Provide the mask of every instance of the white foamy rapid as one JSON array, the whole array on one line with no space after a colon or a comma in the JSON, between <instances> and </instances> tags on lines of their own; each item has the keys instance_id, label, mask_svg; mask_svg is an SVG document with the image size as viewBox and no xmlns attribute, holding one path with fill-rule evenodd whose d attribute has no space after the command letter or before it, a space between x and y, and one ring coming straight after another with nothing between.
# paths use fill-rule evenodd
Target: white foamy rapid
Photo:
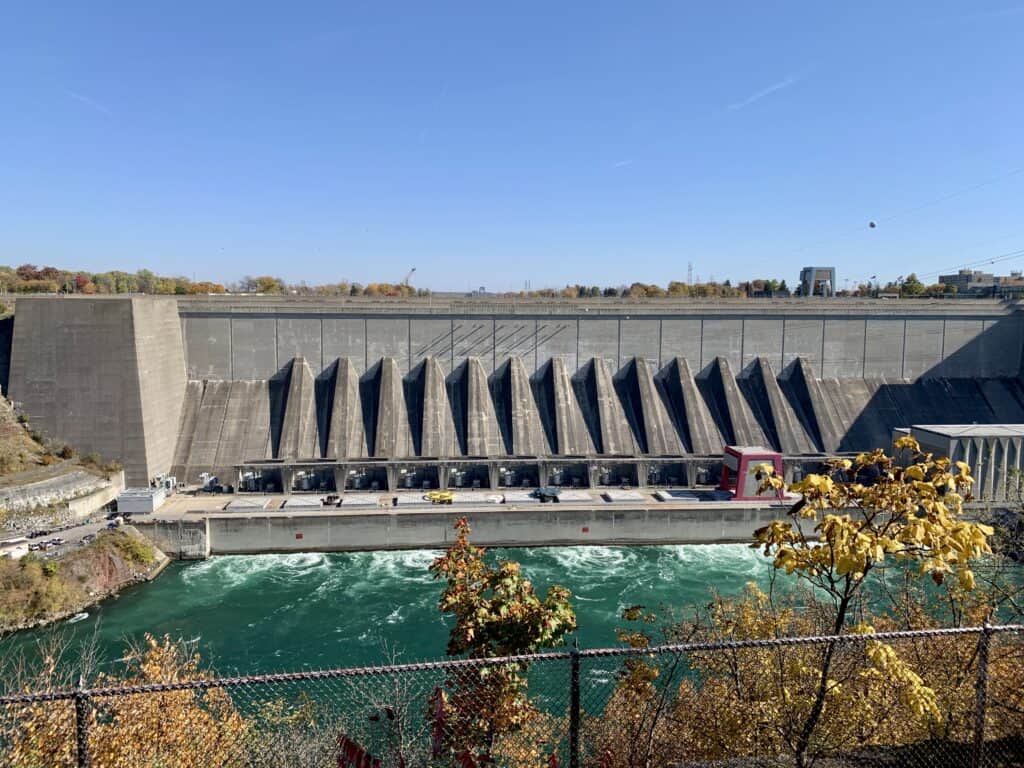
<instances>
[{"instance_id":1,"label":"white foamy rapid","mask_svg":"<svg viewBox=\"0 0 1024 768\"><path fill-rule=\"evenodd\" d=\"M214 659L220 671L254 672L301 668L306 665L341 666L380 663L384 646L399 651L406 660L443 657L450 622L437 610L444 584L431 576L428 568L441 551L431 550L391 552L315 553L216 557L200 562L174 564L162 578L104 606L79 623L65 626L83 634L98 626L110 659L122 654L124 637L140 638L145 632L183 637L202 636L201 653ZM541 595L554 583L569 588L577 615L581 645L591 648L615 644L623 606L637 604L680 611L707 603L714 593L737 594L748 581L766 582L770 568L767 558L743 545L636 547L595 546L488 550L489 561L516 560Z\"/></svg>"},{"instance_id":2,"label":"white foamy rapid","mask_svg":"<svg viewBox=\"0 0 1024 768\"><path fill-rule=\"evenodd\" d=\"M222 589L235 589L265 577L288 580L310 572L321 571L326 572L330 570L330 564L327 555L319 553L290 553L292 554L216 556L191 565L182 572L181 578L185 585L200 584L214 579Z\"/></svg>"}]
</instances>

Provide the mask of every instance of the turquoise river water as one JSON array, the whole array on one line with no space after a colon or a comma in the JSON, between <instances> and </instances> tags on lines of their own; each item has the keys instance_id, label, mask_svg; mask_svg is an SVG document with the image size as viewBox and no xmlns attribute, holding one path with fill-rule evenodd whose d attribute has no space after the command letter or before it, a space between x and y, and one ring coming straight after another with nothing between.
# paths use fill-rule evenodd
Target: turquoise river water
<instances>
[{"instance_id":1,"label":"turquoise river water","mask_svg":"<svg viewBox=\"0 0 1024 768\"><path fill-rule=\"evenodd\" d=\"M79 639L97 633L106 660L118 659L126 638L139 638L145 632L197 640L203 657L221 674L251 673L383 663L388 648L404 661L443 657L448 628L436 608L441 586L427 571L437 551L322 553L216 557L202 562L174 563L154 582L129 589L119 597L92 608L87 619L9 638L0 643L0 653L30 647L39 636L60 631ZM583 648L613 645L622 608L636 603L680 608L709 602L713 588L722 594L737 594L749 580L765 584L769 573L768 559L744 545L540 548L490 551L490 558L516 558L541 592L555 582L571 589L579 623L578 638Z\"/></svg>"}]
</instances>

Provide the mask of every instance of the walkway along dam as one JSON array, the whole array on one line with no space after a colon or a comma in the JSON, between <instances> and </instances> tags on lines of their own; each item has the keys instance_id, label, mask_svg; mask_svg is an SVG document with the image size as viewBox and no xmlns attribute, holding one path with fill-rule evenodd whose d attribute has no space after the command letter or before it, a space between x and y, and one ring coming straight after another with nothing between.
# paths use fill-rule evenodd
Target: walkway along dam
<instances>
[{"instance_id":1,"label":"walkway along dam","mask_svg":"<svg viewBox=\"0 0 1024 768\"><path fill-rule=\"evenodd\" d=\"M696 471L710 471L724 444L765 445L796 458L886 446L893 428L915 424L1023 423L1024 391L1021 378L1024 313L1017 305L985 300L901 300L807 299L731 301L559 301L310 299L294 297L18 297L13 322L4 329L0 368L5 393L31 415L33 426L106 458L121 458L133 486L167 472L192 483L205 471L234 484L248 477L287 488L312 481L310 488L495 487L557 482L564 485L693 484Z\"/></svg>"}]
</instances>

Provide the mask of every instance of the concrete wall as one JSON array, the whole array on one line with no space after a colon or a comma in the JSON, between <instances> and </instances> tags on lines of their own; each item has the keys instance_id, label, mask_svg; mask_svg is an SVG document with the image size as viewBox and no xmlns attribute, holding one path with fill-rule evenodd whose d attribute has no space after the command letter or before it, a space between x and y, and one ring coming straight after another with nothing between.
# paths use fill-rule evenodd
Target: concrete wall
<instances>
[{"instance_id":1,"label":"concrete wall","mask_svg":"<svg viewBox=\"0 0 1024 768\"><path fill-rule=\"evenodd\" d=\"M184 559L206 559L210 553L208 532L206 519L190 520L167 520L145 516L133 518L132 525L163 552L169 556Z\"/></svg>"},{"instance_id":2,"label":"concrete wall","mask_svg":"<svg viewBox=\"0 0 1024 768\"><path fill-rule=\"evenodd\" d=\"M115 473L109 481L80 469L73 469L64 474L31 483L10 486L0 489L0 507L9 512L26 512L53 505L67 504L73 514L88 507L90 498L99 493L113 491L113 499L124 486L124 472ZM105 500L97 506L103 506Z\"/></svg>"},{"instance_id":3,"label":"concrete wall","mask_svg":"<svg viewBox=\"0 0 1024 768\"><path fill-rule=\"evenodd\" d=\"M470 357L478 357L488 373L511 357L519 357L531 373L554 357L562 358L570 372L580 369L592 358L604 359L614 373L636 356L658 369L680 356L697 372L722 356L736 372L758 357L766 358L777 371L801 357L819 378L917 378L923 376L1016 377L1022 365L1024 319L996 304L975 314L899 311L900 304L886 304L895 311L855 314L784 311L758 312L759 303L751 302L744 313L635 315L625 311L614 314L425 316L402 313L400 304L387 315L331 314L329 307L317 312L277 314L232 311L221 315L194 312L185 304L181 308L189 379L267 379L295 357L306 358L316 376L340 357L349 357L361 373L384 357L394 357L404 375L426 356L436 357L447 374Z\"/></svg>"},{"instance_id":4,"label":"concrete wall","mask_svg":"<svg viewBox=\"0 0 1024 768\"><path fill-rule=\"evenodd\" d=\"M124 472L119 472L112 476L108 485L84 497L73 499L68 502L68 510L71 517L77 520L85 519L93 515L118 497L125 487L125 479Z\"/></svg>"},{"instance_id":5,"label":"concrete wall","mask_svg":"<svg viewBox=\"0 0 1024 768\"><path fill-rule=\"evenodd\" d=\"M958 396L958 413L981 409L969 421L1004 421L1019 409L1019 391L999 382L1019 383L1024 343L1024 316L1016 306L990 301L901 301L589 302L540 304L449 301L436 308L430 301L376 302L240 298L106 297L35 297L18 299L13 331L9 389L43 431L71 442L81 451L123 460L130 485L142 484L173 465L176 444L202 468L237 457L243 440L222 429L233 381L262 381L250 402L268 406L241 409L260 419L252 452L246 437L243 457L274 454L276 390L266 382L287 372L292 360L303 359L315 381L340 357L348 359L356 376L372 371L384 357L401 378L430 355L449 378L470 366L485 376L514 357L528 373L557 369L562 388L553 389L550 412L560 414L553 434L578 435L571 453L587 453L588 431L567 383L593 359L601 360L632 407L625 412L641 443L665 418L645 406L632 380L646 384L653 373L683 363L693 374L707 378L712 367L726 371L725 382L752 365L780 376L800 361L802 386L785 394L799 406L793 414L776 412L789 406L772 390L746 392L758 407L749 415L740 392L724 391L717 413L776 434L775 417L804 429L822 450L865 448L891 427L944 416L936 404L957 388L948 381L968 378L986 384L980 396ZM200 395L190 410L183 408L187 380L197 382ZM608 424L586 423L609 434ZM938 380L939 388L921 389ZM913 389L904 383L919 378Z\"/></svg>"},{"instance_id":6,"label":"concrete wall","mask_svg":"<svg viewBox=\"0 0 1024 768\"><path fill-rule=\"evenodd\" d=\"M145 474L140 476L137 470L130 475L132 484L144 484L154 475L167 473L172 465L182 413L186 384L183 343L180 331L180 321L169 302L154 302L141 299L132 299L132 309L134 324L135 358L142 415L142 423L145 454Z\"/></svg>"},{"instance_id":7,"label":"concrete wall","mask_svg":"<svg viewBox=\"0 0 1024 768\"><path fill-rule=\"evenodd\" d=\"M152 475L169 470L176 439L185 385L184 361L176 303L173 299L64 300L42 297L18 300L11 356L10 396L30 414L37 429L70 442L80 453L98 453L104 458L123 461L128 484L146 484Z\"/></svg>"},{"instance_id":8,"label":"concrete wall","mask_svg":"<svg viewBox=\"0 0 1024 768\"><path fill-rule=\"evenodd\" d=\"M772 507L740 509L709 503L707 509L628 508L556 509L552 507L524 510L506 509L490 512L450 512L314 514L304 516L223 514L206 517L210 554L248 554L269 552L442 548L452 543L455 519L465 516L471 521L474 543L486 546L535 546L584 544L705 543L749 541L750 531L777 517L780 509ZM164 548L173 546L180 529L162 530Z\"/></svg>"}]
</instances>

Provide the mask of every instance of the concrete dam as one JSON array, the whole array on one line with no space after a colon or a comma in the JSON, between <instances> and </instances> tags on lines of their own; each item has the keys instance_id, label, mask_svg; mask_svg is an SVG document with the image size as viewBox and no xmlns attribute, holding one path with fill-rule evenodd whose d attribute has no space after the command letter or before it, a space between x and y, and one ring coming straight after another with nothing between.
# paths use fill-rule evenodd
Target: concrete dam
<instances>
[{"instance_id":1,"label":"concrete dam","mask_svg":"<svg viewBox=\"0 0 1024 768\"><path fill-rule=\"evenodd\" d=\"M887 446L893 428L915 424L1024 422L1024 388L1021 377L1024 313L1017 305L984 300L885 300L821 299L703 301L557 301L310 299L296 297L20 297L1 370L10 369L3 390L29 414L36 428L107 458L120 458L133 485L165 472L192 482L207 471L232 484L248 476L281 488L489 487L530 485L679 484L712 470L724 444L765 445L797 458Z\"/></svg>"}]
</instances>

